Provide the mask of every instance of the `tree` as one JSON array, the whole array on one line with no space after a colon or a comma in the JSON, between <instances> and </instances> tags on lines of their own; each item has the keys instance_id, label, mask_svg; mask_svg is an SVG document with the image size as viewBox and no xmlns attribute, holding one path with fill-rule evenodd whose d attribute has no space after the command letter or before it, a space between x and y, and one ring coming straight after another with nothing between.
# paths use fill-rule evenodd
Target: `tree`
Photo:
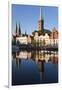
<instances>
[{"instance_id":1,"label":"tree","mask_svg":"<svg viewBox=\"0 0 62 90\"><path fill-rule=\"evenodd\" d=\"M32 42L33 45L36 46L36 40L33 39Z\"/></svg>"},{"instance_id":2,"label":"tree","mask_svg":"<svg viewBox=\"0 0 62 90\"><path fill-rule=\"evenodd\" d=\"M13 37L12 40L12 45L16 45L16 37Z\"/></svg>"},{"instance_id":3,"label":"tree","mask_svg":"<svg viewBox=\"0 0 62 90\"><path fill-rule=\"evenodd\" d=\"M43 40L43 46L45 46L46 42L45 44L45 40Z\"/></svg>"},{"instance_id":4,"label":"tree","mask_svg":"<svg viewBox=\"0 0 62 90\"><path fill-rule=\"evenodd\" d=\"M42 46L42 42L43 43L41 39L40 41L40 46Z\"/></svg>"}]
</instances>

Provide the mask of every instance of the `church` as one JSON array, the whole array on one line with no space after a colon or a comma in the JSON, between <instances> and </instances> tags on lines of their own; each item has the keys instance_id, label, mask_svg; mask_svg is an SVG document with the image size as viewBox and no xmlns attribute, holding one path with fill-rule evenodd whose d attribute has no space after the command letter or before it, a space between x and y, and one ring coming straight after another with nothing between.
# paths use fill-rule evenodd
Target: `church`
<instances>
[{"instance_id":1,"label":"church","mask_svg":"<svg viewBox=\"0 0 62 90\"><path fill-rule=\"evenodd\" d=\"M51 30L45 29L44 26L44 20L42 15L41 14L42 14L41 9L40 7L40 16L40 17L38 21L38 30L36 30L33 32L32 33L34 38L34 42L39 44L39 46L43 44L43 46L46 45L44 46L51 45L55 45L53 44L57 45L58 43L58 32L55 27Z\"/></svg>"},{"instance_id":2,"label":"church","mask_svg":"<svg viewBox=\"0 0 62 90\"><path fill-rule=\"evenodd\" d=\"M37 44L39 46L43 46L41 45L45 46L52 45L53 46L54 45L58 45L58 29L57 31L55 27L54 26L52 30L45 29L44 26L44 20L42 15L41 14L42 14L41 10L42 11L40 6L40 16L40 17L38 21L38 30L34 30L34 32L32 32L32 35L28 35L25 31L25 34L22 34L20 26L20 22L18 26L16 22L16 28L15 37L14 35L12 36L16 38L16 43L25 44L31 44L36 45ZM48 22L47 21L47 23L48 23Z\"/></svg>"},{"instance_id":3,"label":"church","mask_svg":"<svg viewBox=\"0 0 62 90\"><path fill-rule=\"evenodd\" d=\"M29 44L27 43L31 44L31 36L26 34L26 31L25 34L22 34L20 26L20 23L18 27L16 22L16 43L20 42L18 43L23 44Z\"/></svg>"}]
</instances>

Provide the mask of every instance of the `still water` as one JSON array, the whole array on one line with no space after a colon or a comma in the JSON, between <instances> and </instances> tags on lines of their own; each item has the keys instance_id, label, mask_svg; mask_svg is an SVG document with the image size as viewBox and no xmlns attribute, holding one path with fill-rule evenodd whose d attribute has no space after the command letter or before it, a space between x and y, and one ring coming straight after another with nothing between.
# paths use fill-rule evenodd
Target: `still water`
<instances>
[{"instance_id":1,"label":"still water","mask_svg":"<svg viewBox=\"0 0 62 90\"><path fill-rule=\"evenodd\" d=\"M56 51L30 51L32 52L25 51L21 51L19 52L13 53L12 56L12 85L19 85L34 84L40 84L43 83L41 84L48 83L57 83L58 81L58 52Z\"/></svg>"}]
</instances>

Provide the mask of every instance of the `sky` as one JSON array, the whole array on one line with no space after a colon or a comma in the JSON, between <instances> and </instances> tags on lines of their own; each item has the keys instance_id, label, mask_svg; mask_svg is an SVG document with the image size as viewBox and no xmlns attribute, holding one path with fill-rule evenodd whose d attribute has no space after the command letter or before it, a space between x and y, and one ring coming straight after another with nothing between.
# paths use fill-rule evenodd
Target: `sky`
<instances>
[{"instance_id":1,"label":"sky","mask_svg":"<svg viewBox=\"0 0 62 90\"><path fill-rule=\"evenodd\" d=\"M25 5L12 4L12 33L14 33L16 28L16 23L19 25L20 22L21 32L24 33L26 32L28 34L33 34L31 33L35 30L38 30L38 21L40 17L40 6ZM44 21L44 28L47 29L52 30L54 26L55 27L56 27L57 30L58 28L58 8L57 7L45 6L41 6L41 12L42 10L41 14Z\"/></svg>"}]
</instances>

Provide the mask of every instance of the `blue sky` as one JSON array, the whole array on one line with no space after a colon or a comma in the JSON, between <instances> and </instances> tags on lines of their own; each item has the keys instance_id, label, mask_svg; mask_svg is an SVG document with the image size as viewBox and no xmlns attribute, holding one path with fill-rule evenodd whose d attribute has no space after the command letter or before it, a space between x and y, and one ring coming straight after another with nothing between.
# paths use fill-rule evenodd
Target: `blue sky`
<instances>
[{"instance_id":1,"label":"blue sky","mask_svg":"<svg viewBox=\"0 0 62 90\"><path fill-rule=\"evenodd\" d=\"M38 30L38 22L40 15L40 6L25 5L21 5L13 4L12 7L12 32L15 32L16 25L16 21L18 25L20 22L20 25L22 33L28 32L27 33L27 34L31 34L34 30ZM52 30L53 27L56 27L58 30L58 8L57 7L43 6L41 7L42 11L42 16L44 20L44 28L47 29Z\"/></svg>"}]
</instances>

